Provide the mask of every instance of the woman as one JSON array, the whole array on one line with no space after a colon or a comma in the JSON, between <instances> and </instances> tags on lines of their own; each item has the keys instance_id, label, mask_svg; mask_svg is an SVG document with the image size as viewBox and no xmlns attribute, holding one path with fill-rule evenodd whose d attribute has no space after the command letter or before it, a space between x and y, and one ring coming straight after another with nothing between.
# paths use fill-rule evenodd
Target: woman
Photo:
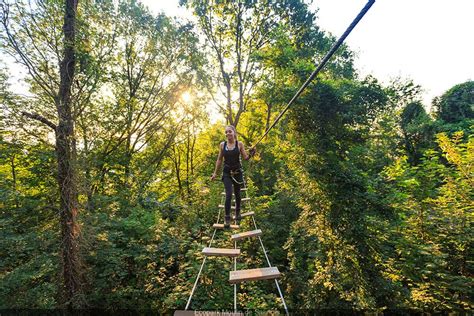
<instances>
[{"instance_id":1,"label":"woman","mask_svg":"<svg viewBox=\"0 0 474 316\"><path fill-rule=\"evenodd\" d=\"M220 143L219 148L219 154L216 163L214 172L211 177L213 181L224 160L224 164L222 180L224 183L226 197L225 202L225 215L224 228L230 228L230 213L232 194L232 185L233 187L236 204L236 211L235 215L236 223L239 224L241 218L240 214L241 200L240 188L243 183L242 167L240 161L240 154L247 161L255 152L254 148L250 148L250 156L246 152L243 143L237 141L237 133L235 127L229 124L225 129L226 141Z\"/></svg>"}]
</instances>

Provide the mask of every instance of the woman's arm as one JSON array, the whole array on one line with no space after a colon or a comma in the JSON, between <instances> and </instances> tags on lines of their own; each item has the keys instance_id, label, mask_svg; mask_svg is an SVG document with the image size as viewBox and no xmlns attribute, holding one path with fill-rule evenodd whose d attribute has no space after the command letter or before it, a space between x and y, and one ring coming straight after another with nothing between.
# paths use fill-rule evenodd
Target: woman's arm
<instances>
[{"instance_id":1,"label":"woman's arm","mask_svg":"<svg viewBox=\"0 0 474 316\"><path fill-rule=\"evenodd\" d=\"M223 144L222 142L219 146L219 152L217 160L216 159L215 169L211 177L211 180L214 180L216 177L216 175L222 164L223 158L223 151L222 153L223 148Z\"/></svg>"},{"instance_id":2,"label":"woman's arm","mask_svg":"<svg viewBox=\"0 0 474 316\"><path fill-rule=\"evenodd\" d=\"M244 144L241 142L237 143L239 144L239 148L241 153L244 160L249 160L251 158L252 154L252 152L250 155L246 152Z\"/></svg>"}]
</instances>

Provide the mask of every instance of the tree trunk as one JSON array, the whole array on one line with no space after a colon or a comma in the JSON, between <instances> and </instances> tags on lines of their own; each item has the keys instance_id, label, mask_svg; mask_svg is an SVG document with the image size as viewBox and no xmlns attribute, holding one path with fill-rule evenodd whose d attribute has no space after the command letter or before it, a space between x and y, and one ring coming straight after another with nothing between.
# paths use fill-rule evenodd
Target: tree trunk
<instances>
[{"instance_id":1,"label":"tree trunk","mask_svg":"<svg viewBox=\"0 0 474 316\"><path fill-rule=\"evenodd\" d=\"M56 131L56 150L58 166L58 173L57 178L60 194L60 201L61 245L63 289L64 306L69 308L82 306L79 300L81 296L81 269L78 240L80 230L77 222L78 202L77 189L75 173L76 163L74 129L74 123L72 115L71 87L73 82L75 67L75 23L78 0L65 0L65 13L63 29L64 35L64 55L60 65L60 83L58 96L56 102L59 122Z\"/></svg>"},{"instance_id":2,"label":"tree trunk","mask_svg":"<svg viewBox=\"0 0 474 316\"><path fill-rule=\"evenodd\" d=\"M92 182L91 167L88 161L88 158L90 154L89 149L89 141L87 135L87 131L83 124L81 124L80 127L82 129L83 139L83 147L84 145L83 151L84 155L82 167L84 171L84 186L83 190L85 191L87 198L85 208L86 212L88 213L94 210L95 206L94 207L93 191Z\"/></svg>"},{"instance_id":3,"label":"tree trunk","mask_svg":"<svg viewBox=\"0 0 474 316\"><path fill-rule=\"evenodd\" d=\"M175 168L176 176L178 184L179 195L182 197L183 197L183 189L180 172L181 164L179 148L176 151L176 147L174 147L173 160Z\"/></svg>"},{"instance_id":4,"label":"tree trunk","mask_svg":"<svg viewBox=\"0 0 474 316\"><path fill-rule=\"evenodd\" d=\"M191 197L190 180L190 136L191 138L189 126L188 124L187 130L186 149L186 182L187 194L187 198L188 204L191 200Z\"/></svg>"},{"instance_id":5,"label":"tree trunk","mask_svg":"<svg viewBox=\"0 0 474 316\"><path fill-rule=\"evenodd\" d=\"M241 115L244 110L244 95L243 88L242 65L242 57L241 53L242 45L242 37L243 35L241 21L242 16L241 5L239 1L238 6L238 11L236 15L236 31L235 35L236 37L235 42L235 46L237 62L237 72L239 83L238 81L239 103L239 107L234 119L234 126L237 128Z\"/></svg>"},{"instance_id":6,"label":"tree trunk","mask_svg":"<svg viewBox=\"0 0 474 316\"><path fill-rule=\"evenodd\" d=\"M268 130L270 127L270 121L271 117L272 105L267 103L266 102L267 108L267 113L266 120L265 131L269 131Z\"/></svg>"},{"instance_id":7,"label":"tree trunk","mask_svg":"<svg viewBox=\"0 0 474 316\"><path fill-rule=\"evenodd\" d=\"M12 178L13 190L15 202L15 208L18 209L19 209L19 202L17 190L17 184L16 169L15 158L15 154L13 154L11 158L11 168Z\"/></svg>"}]
</instances>

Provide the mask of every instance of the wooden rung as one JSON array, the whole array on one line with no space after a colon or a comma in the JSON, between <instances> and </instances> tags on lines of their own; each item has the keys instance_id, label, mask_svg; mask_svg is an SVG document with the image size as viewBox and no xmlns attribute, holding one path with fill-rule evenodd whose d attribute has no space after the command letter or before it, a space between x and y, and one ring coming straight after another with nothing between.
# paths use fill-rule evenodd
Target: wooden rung
<instances>
[{"instance_id":1,"label":"wooden rung","mask_svg":"<svg viewBox=\"0 0 474 316\"><path fill-rule=\"evenodd\" d=\"M231 257L235 257L240 255L240 249L217 248L211 248L207 247L202 250L203 255L210 256L220 256Z\"/></svg>"},{"instance_id":2,"label":"wooden rung","mask_svg":"<svg viewBox=\"0 0 474 316\"><path fill-rule=\"evenodd\" d=\"M225 205L221 204L217 207L221 208L225 208ZM231 209L235 210L235 206L231 206Z\"/></svg>"},{"instance_id":3,"label":"wooden rung","mask_svg":"<svg viewBox=\"0 0 474 316\"><path fill-rule=\"evenodd\" d=\"M235 240L239 240L244 238L248 238L258 236L262 234L262 232L260 229L256 229L258 230L249 231L237 234L232 235L231 238L231 239L235 241Z\"/></svg>"},{"instance_id":4,"label":"wooden rung","mask_svg":"<svg viewBox=\"0 0 474 316\"><path fill-rule=\"evenodd\" d=\"M247 188L242 188L239 190L243 191L247 191ZM222 192L221 195L225 195L225 192Z\"/></svg>"},{"instance_id":5,"label":"wooden rung","mask_svg":"<svg viewBox=\"0 0 474 316\"><path fill-rule=\"evenodd\" d=\"M252 216L256 214L252 211L250 212L242 213L241 216L243 218L248 216ZM234 215L232 217L235 221L235 215Z\"/></svg>"},{"instance_id":6,"label":"wooden rung","mask_svg":"<svg viewBox=\"0 0 474 316\"><path fill-rule=\"evenodd\" d=\"M230 276L229 280L231 284L240 283L246 281L251 281L268 279L272 279L279 278L281 275L277 267L269 267L267 268L263 268L244 270L230 271Z\"/></svg>"},{"instance_id":7,"label":"wooden rung","mask_svg":"<svg viewBox=\"0 0 474 316\"><path fill-rule=\"evenodd\" d=\"M243 202L250 201L250 197L245 197L247 198L241 198L241 202ZM232 201L235 202L235 199Z\"/></svg>"},{"instance_id":8,"label":"wooden rung","mask_svg":"<svg viewBox=\"0 0 474 316\"><path fill-rule=\"evenodd\" d=\"M215 223L217 224L213 224L213 228L220 229L224 229L224 224L219 224ZM233 229L239 229L239 225L230 225L230 228Z\"/></svg>"}]
</instances>

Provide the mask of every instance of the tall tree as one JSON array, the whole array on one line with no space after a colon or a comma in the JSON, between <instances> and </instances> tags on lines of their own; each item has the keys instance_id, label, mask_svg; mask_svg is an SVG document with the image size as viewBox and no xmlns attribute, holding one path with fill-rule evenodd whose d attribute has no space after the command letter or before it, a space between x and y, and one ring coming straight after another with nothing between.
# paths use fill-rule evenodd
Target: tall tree
<instances>
[{"instance_id":1,"label":"tall tree","mask_svg":"<svg viewBox=\"0 0 474 316\"><path fill-rule=\"evenodd\" d=\"M468 82L456 85L450 89L440 97L434 100L434 104L438 118L442 119L445 123L456 123L468 119L474 119L474 81L466 81Z\"/></svg>"},{"instance_id":2,"label":"tall tree","mask_svg":"<svg viewBox=\"0 0 474 316\"><path fill-rule=\"evenodd\" d=\"M455 132L451 138L444 133L436 135L437 148L426 150L419 164L415 167L408 164L406 155L401 157L383 171L386 186L384 200L394 208L398 219L393 226L388 228L389 235L387 239L395 250L385 254L392 279L402 285L406 294L409 306L430 309L472 309L472 300L469 296L469 278L472 278L472 269L467 258L472 255L473 234L471 229L473 222L472 211L474 204L472 199L474 188L473 183L474 141L471 130L465 139L462 131Z\"/></svg>"},{"instance_id":3,"label":"tall tree","mask_svg":"<svg viewBox=\"0 0 474 316\"><path fill-rule=\"evenodd\" d=\"M58 165L58 182L60 194L60 208L61 224L63 272L65 296L65 302L67 306L72 306L81 294L81 267L78 240L80 230L77 222L78 202L76 176L76 146L72 113L71 88L74 80L76 60L75 47L76 19L78 0L66 0L63 30L64 34L64 56L60 66L60 80L59 89L56 100L56 106L59 120L56 129L56 150Z\"/></svg>"},{"instance_id":4,"label":"tall tree","mask_svg":"<svg viewBox=\"0 0 474 316\"><path fill-rule=\"evenodd\" d=\"M198 21L199 26L211 48L211 63L215 64L216 73L211 73L209 84L210 91L216 86L220 93L215 94L211 91L214 101L228 123L237 126L240 120L242 113L246 111L249 104L254 87L261 81L263 73L262 66L257 57L259 50L271 44L274 32L282 25L286 23L293 23L295 28L300 24L314 19L314 15L309 12L306 5L300 1L289 1L277 2L265 0L253 1L217 1L213 0L207 1L182 0L181 3L193 9Z\"/></svg>"},{"instance_id":5,"label":"tall tree","mask_svg":"<svg viewBox=\"0 0 474 316\"><path fill-rule=\"evenodd\" d=\"M184 92L189 92L199 85L196 73L199 66L201 55L197 48L197 40L189 24L182 24L162 14L154 16L140 3L128 0L119 2L117 7L111 10L111 14L115 17L112 28L116 30L111 61L100 66L109 78L102 84L108 95L100 94L92 100L92 105L78 117L79 132L83 140L83 148L80 152L85 172L89 209L93 209L95 196L101 194L123 196L122 203L135 201L143 195L147 187L153 180L163 158L179 133L185 125L183 115L185 111L181 97Z\"/></svg>"},{"instance_id":6,"label":"tall tree","mask_svg":"<svg viewBox=\"0 0 474 316\"><path fill-rule=\"evenodd\" d=\"M466 136L470 132L470 128L474 122L474 81L468 81L454 86L442 95L433 100L433 105L436 118L438 123L443 131L455 132L460 130L464 131Z\"/></svg>"},{"instance_id":7,"label":"tall tree","mask_svg":"<svg viewBox=\"0 0 474 316\"><path fill-rule=\"evenodd\" d=\"M78 240L79 234L79 226L77 222L78 205L76 175L76 142L74 132L74 123L72 115L71 89L74 78L76 62L75 44L76 40L76 17L78 0L66 0L63 30L64 34L64 56L59 68L60 81L56 104L59 120L56 129L56 150L58 165L58 181L60 196L60 206L62 246L63 274L65 295L64 299L67 306L72 306L81 294L81 271Z\"/></svg>"},{"instance_id":8,"label":"tall tree","mask_svg":"<svg viewBox=\"0 0 474 316\"><path fill-rule=\"evenodd\" d=\"M296 134L289 141L290 145L279 148L289 148L291 160L283 177L291 181L292 187L286 195L295 196L296 204L302 209L297 219L293 224L287 244L289 251L288 255L292 272L288 279L293 302L302 302L304 308L372 308L391 300L377 287L389 288L388 280L384 280L382 269L376 268L378 255L377 251L370 243L370 217L375 215L383 209L375 194L371 193L371 182L368 176L371 165L371 158L365 144L370 140L370 127L384 111L388 105L387 98L382 88L376 80L369 78L361 82L345 80L322 80L309 88L302 98L302 103L289 112Z\"/></svg>"},{"instance_id":9,"label":"tall tree","mask_svg":"<svg viewBox=\"0 0 474 316\"><path fill-rule=\"evenodd\" d=\"M6 35L3 39L8 46L7 50L21 63L26 66L33 81L47 94L54 105L57 119L57 124L38 113L23 111L23 115L41 122L49 127L54 131L57 166L57 182L59 190L60 212L62 273L64 304L69 307L81 305L82 289L81 265L78 240L80 232L80 228L77 222L78 207L76 159L76 145L74 129L72 90L76 69L76 31L78 0L67 0L63 5L62 40L62 53L56 50L56 55L62 55L57 73L59 78L54 75L54 71L49 71L47 65L46 55L37 47L32 48L38 55L28 55L30 51L24 50L26 42L36 43L36 41L28 28L37 23L34 11L28 12L22 8L25 4L17 3L12 22L21 29L18 33L11 27L10 6L6 3L2 3L2 25ZM39 3L36 10L49 9L46 4ZM26 37L17 36L21 31ZM59 50L59 46L54 47Z\"/></svg>"}]
</instances>

